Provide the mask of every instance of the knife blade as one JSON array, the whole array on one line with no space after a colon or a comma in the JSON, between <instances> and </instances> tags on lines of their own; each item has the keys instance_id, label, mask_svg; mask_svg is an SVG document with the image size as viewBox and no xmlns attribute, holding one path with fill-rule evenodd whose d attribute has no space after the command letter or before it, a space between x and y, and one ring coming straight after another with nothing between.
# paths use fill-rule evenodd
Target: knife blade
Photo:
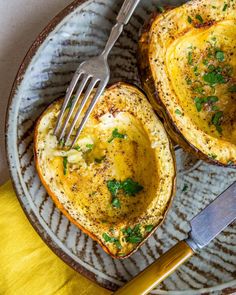
<instances>
[{"instance_id":1,"label":"knife blade","mask_svg":"<svg viewBox=\"0 0 236 295\"><path fill-rule=\"evenodd\" d=\"M221 232L236 219L236 181L211 203L190 221L191 230L188 235L187 239L179 242L149 266L121 288L113 294L120 295L128 295L132 294L139 295L147 295L154 287L165 279L181 265L185 262L194 254L196 250L200 249L207 245Z\"/></svg>"},{"instance_id":2,"label":"knife blade","mask_svg":"<svg viewBox=\"0 0 236 295\"><path fill-rule=\"evenodd\" d=\"M220 195L209 205L202 211L197 215L190 221L191 230L189 236L189 237L186 241L190 247L194 250L203 248L207 245L222 231L230 224L236 219L236 182L235 182Z\"/></svg>"}]
</instances>

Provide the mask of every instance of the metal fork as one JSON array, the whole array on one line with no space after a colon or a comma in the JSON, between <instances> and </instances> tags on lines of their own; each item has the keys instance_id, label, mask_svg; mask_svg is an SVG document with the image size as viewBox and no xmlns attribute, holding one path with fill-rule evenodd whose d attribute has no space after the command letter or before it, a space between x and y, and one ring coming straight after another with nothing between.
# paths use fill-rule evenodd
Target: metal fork
<instances>
[{"instance_id":1,"label":"metal fork","mask_svg":"<svg viewBox=\"0 0 236 295\"><path fill-rule=\"evenodd\" d=\"M113 27L104 50L100 56L92 58L80 64L75 73L66 93L66 96L61 109L55 126L54 135L56 135L59 141L63 140L63 144L66 145L85 106L93 90L96 89L93 97L77 130L76 135L71 145L73 147L85 125L96 103L103 92L110 78L110 69L107 61L108 55L122 32L124 27L129 21L140 0L125 0L116 19L117 21ZM86 89L84 96L73 119L67 134L65 134L71 117L84 89ZM78 88L67 115L64 124L62 125L63 118L66 110L71 102L72 95L77 84Z\"/></svg>"}]
</instances>

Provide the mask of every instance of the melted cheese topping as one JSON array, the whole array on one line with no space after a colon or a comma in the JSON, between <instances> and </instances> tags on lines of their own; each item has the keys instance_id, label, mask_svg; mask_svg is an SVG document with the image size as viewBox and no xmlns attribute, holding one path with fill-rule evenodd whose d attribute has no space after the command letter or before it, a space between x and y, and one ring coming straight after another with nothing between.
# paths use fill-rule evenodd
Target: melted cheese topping
<instances>
[{"instance_id":1,"label":"melted cheese topping","mask_svg":"<svg viewBox=\"0 0 236 295\"><path fill-rule=\"evenodd\" d=\"M168 139L163 127L154 114L146 99L139 91L132 87L124 84L120 87L107 90L105 94L101 99L90 117L86 126L76 144L74 149L68 149L59 145L53 131L62 101L58 101L49 107L39 121L35 140L37 161L37 167L50 195L60 203L69 214L81 227L94 236L101 242L102 241L113 255L126 255L135 249L137 245L126 241L122 229L139 224L143 239L148 235L144 227L151 224L155 228L163 218L169 203L172 193L175 175L174 166ZM128 196L120 189L117 196L121 204L120 208L114 208L111 203L113 198L107 186L107 182L114 179L121 182L129 178L143 186L143 190L133 196ZM118 239L122 249L117 249L117 244L104 241L104 232ZM120 134L124 134L126 138L114 138L111 142L112 134L116 128ZM66 159L66 168L63 160Z\"/></svg>"}]
</instances>

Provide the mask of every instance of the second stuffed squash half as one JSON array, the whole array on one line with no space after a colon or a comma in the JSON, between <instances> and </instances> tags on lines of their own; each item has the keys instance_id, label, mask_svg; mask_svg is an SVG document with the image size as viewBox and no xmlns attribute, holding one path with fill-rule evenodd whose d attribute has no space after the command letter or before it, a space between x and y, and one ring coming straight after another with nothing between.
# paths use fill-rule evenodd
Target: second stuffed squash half
<instances>
[{"instance_id":1,"label":"second stuffed squash half","mask_svg":"<svg viewBox=\"0 0 236 295\"><path fill-rule=\"evenodd\" d=\"M236 1L202 0L196 0L167 11L154 17L144 30L139 43L139 63L142 82L152 104L159 114L164 118L166 127L173 140L201 159L220 165L236 167Z\"/></svg>"}]
</instances>

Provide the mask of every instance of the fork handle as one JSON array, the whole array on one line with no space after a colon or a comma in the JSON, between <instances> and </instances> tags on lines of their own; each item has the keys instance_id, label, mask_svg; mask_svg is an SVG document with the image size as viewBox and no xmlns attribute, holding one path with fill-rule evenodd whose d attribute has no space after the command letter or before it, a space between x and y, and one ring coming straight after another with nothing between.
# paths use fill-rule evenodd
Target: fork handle
<instances>
[{"instance_id":1,"label":"fork handle","mask_svg":"<svg viewBox=\"0 0 236 295\"><path fill-rule=\"evenodd\" d=\"M104 58L108 58L107 57L117 40L121 34L123 30L124 25L126 25L129 21L135 9L140 1L141 0L125 0L121 8L117 17L117 22L113 27L111 31L110 35L105 47L104 51L102 52L102 56L104 56Z\"/></svg>"},{"instance_id":2,"label":"fork handle","mask_svg":"<svg viewBox=\"0 0 236 295\"><path fill-rule=\"evenodd\" d=\"M125 0L121 8L117 17L117 22L119 23L123 23L125 26L128 23L133 13L140 1L141 0Z\"/></svg>"}]
</instances>

